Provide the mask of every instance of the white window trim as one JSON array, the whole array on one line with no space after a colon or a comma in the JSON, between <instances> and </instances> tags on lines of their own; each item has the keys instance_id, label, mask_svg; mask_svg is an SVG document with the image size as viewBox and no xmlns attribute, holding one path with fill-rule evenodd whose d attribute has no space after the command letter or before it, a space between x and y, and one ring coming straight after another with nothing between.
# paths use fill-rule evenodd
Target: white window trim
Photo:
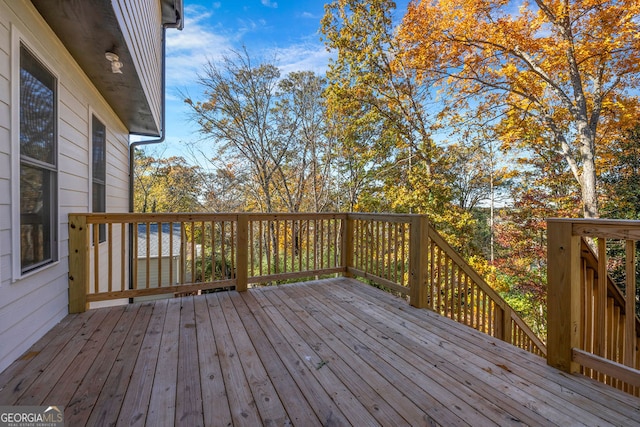
<instances>
[{"instance_id":1,"label":"white window trim","mask_svg":"<svg viewBox=\"0 0 640 427\"><path fill-rule=\"evenodd\" d=\"M60 75L42 53L43 50L39 44L31 40L18 30L15 25L11 23L10 70L10 80L11 99L10 120L11 126L10 133L11 143L10 147L11 183L11 225L12 241L11 245L12 261L12 283L51 268L59 264L61 255L60 210L59 144L61 140L60 131ZM22 272L21 264L20 229L20 114L18 110L20 103L20 47L21 43L39 60L56 79L56 107L58 124L56 128L57 134L56 155L56 163L57 183L55 191L57 221L53 226L56 230L57 259L50 263L25 273Z\"/></svg>"},{"instance_id":2,"label":"white window trim","mask_svg":"<svg viewBox=\"0 0 640 427\"><path fill-rule=\"evenodd\" d=\"M97 118L105 127L105 160L106 162L106 151L108 148L108 128L106 122L103 117L99 114L90 106L88 109L87 124L88 122L88 154L87 158L88 170L88 189L87 212L93 213L93 137L93 117ZM107 210L107 191L108 187L106 184L106 176L105 179L105 213ZM99 245L106 244L106 240L105 242L100 242ZM105 163L105 174L106 170L107 164Z\"/></svg>"}]
</instances>

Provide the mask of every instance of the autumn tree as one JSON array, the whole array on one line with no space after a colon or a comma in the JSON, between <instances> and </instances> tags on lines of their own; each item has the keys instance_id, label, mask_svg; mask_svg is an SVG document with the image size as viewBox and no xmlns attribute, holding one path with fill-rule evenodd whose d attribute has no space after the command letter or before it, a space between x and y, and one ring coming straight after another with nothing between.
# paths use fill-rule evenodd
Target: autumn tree
<instances>
[{"instance_id":1,"label":"autumn tree","mask_svg":"<svg viewBox=\"0 0 640 427\"><path fill-rule=\"evenodd\" d=\"M635 0L539 0L521 3L518 9L513 2L492 0L422 0L411 2L399 32L399 40L403 46L401 59L419 72L421 79L440 86L447 112L470 108L485 116L490 112L502 126L505 146L522 143L530 129L536 128L548 139L569 168L579 186L584 217L598 217L596 160L599 146L608 142L601 135L611 132L611 124L624 125L638 115L629 89L636 86L640 75L639 3Z\"/></svg>"},{"instance_id":2,"label":"autumn tree","mask_svg":"<svg viewBox=\"0 0 640 427\"><path fill-rule=\"evenodd\" d=\"M360 181L375 186L383 185L411 185L413 166L419 164L427 174L419 179L432 181L432 170L436 151L426 110L426 103L429 98L429 88L416 84L415 73L398 59L398 49L394 36L393 14L396 7L395 2L388 0L363 1L359 0L335 0L326 4L321 30L328 48L337 51L337 58L330 63L328 72L327 105L329 120L341 124L336 130L340 131L339 141L343 144L345 151L358 153L359 159L347 159L346 167L355 188ZM421 187L428 192L422 196L427 199L434 199L434 184ZM394 202L403 206L398 209L412 210L410 195L406 200ZM387 180L386 184L378 180Z\"/></svg>"},{"instance_id":3,"label":"autumn tree","mask_svg":"<svg viewBox=\"0 0 640 427\"><path fill-rule=\"evenodd\" d=\"M198 102L187 96L185 102L190 106L193 120L198 124L211 156L226 165L220 172L243 175L245 192L256 202L256 206L247 208L264 212L285 211L295 212L312 208L321 208L327 204L328 198L326 178L331 157L325 136L322 97L324 83L321 78L310 72L296 72L283 77L273 61L254 62L246 50L232 52L219 63L208 63L199 81L204 93L204 100Z\"/></svg>"},{"instance_id":4,"label":"autumn tree","mask_svg":"<svg viewBox=\"0 0 640 427\"><path fill-rule=\"evenodd\" d=\"M512 307L518 310L539 335L544 336L546 332L547 258L547 244L546 219L552 217L575 217L579 215L580 206L578 185L573 176L570 169L556 148L553 141L532 132L527 136L532 139L529 145L533 151L522 152L519 156L514 156L509 189L510 205L500 209L495 227L496 252L494 266L501 281L502 294Z\"/></svg>"},{"instance_id":5,"label":"autumn tree","mask_svg":"<svg viewBox=\"0 0 640 427\"><path fill-rule=\"evenodd\" d=\"M609 161L602 167L606 171L602 174L603 198L603 211L608 218L627 219L640 219L640 125L636 125L607 147Z\"/></svg>"},{"instance_id":6,"label":"autumn tree","mask_svg":"<svg viewBox=\"0 0 640 427\"><path fill-rule=\"evenodd\" d=\"M277 169L275 189L288 212L299 212L303 210L318 212L325 210L330 203L330 180L333 154L331 141L327 136L323 98L325 80L311 71L289 73L278 84L275 112L280 128L294 135L284 162Z\"/></svg>"},{"instance_id":7,"label":"autumn tree","mask_svg":"<svg viewBox=\"0 0 640 427\"><path fill-rule=\"evenodd\" d=\"M134 211L143 213L154 212L193 212L202 210L201 197L201 191L207 175L197 166L189 165L183 157L175 156L167 157L148 155L143 149L136 149L134 153Z\"/></svg>"},{"instance_id":8,"label":"autumn tree","mask_svg":"<svg viewBox=\"0 0 640 427\"><path fill-rule=\"evenodd\" d=\"M205 100L201 101L193 101L189 96L184 100L191 108L192 118L200 126L200 131L218 151L243 164L251 171L251 178L257 185L260 192L257 196L263 211L274 212L273 183L275 174L284 161L294 135L292 129L287 129L284 134L280 133L278 123L272 111L276 101L275 96L280 74L279 68L270 63L254 64L246 50L242 52L235 51L224 57L220 64L209 62L206 66L199 82L204 91Z\"/></svg>"}]
</instances>

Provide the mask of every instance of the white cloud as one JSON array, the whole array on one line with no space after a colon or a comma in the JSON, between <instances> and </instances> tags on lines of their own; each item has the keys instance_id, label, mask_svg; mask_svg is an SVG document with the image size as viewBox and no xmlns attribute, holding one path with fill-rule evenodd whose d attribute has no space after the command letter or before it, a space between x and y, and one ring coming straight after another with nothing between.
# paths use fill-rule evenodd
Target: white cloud
<instances>
[{"instance_id":1,"label":"white cloud","mask_svg":"<svg viewBox=\"0 0 640 427\"><path fill-rule=\"evenodd\" d=\"M298 71L312 71L323 76L326 71L328 64L330 58L335 57L332 53L326 50L323 44L299 44L290 46L283 48L277 48L272 51L277 60L277 64L281 71L283 76L291 72Z\"/></svg>"},{"instance_id":2,"label":"white cloud","mask_svg":"<svg viewBox=\"0 0 640 427\"><path fill-rule=\"evenodd\" d=\"M276 8L278 7L278 3L277 2L273 2L270 0L261 0L261 2L264 6L272 8Z\"/></svg>"},{"instance_id":3,"label":"white cloud","mask_svg":"<svg viewBox=\"0 0 640 427\"><path fill-rule=\"evenodd\" d=\"M183 31L167 30L167 100L173 102L179 101L178 91L186 90L194 95L198 93L197 78L204 70L208 62L216 62L233 50L240 50L247 33L258 33L266 27L266 22L261 19L254 20L245 18L235 21L238 25L233 31L214 23L215 9L206 9L200 6L187 6L185 10L185 25ZM258 53L250 44L246 45L250 55L259 56L267 60L275 58L283 76L294 71L312 71L322 76L326 71L329 59L336 56L326 50L323 44L310 38L306 41L288 46L272 48Z\"/></svg>"},{"instance_id":4,"label":"white cloud","mask_svg":"<svg viewBox=\"0 0 640 427\"><path fill-rule=\"evenodd\" d=\"M250 19L237 19L237 27L235 37L237 40L241 40L246 33L257 33L267 28L267 24L266 20L261 18L256 20Z\"/></svg>"},{"instance_id":5,"label":"white cloud","mask_svg":"<svg viewBox=\"0 0 640 427\"><path fill-rule=\"evenodd\" d=\"M180 86L189 85L195 81L198 73L202 71L205 64L209 61L220 57L228 51L233 45L232 39L222 33L217 33L210 27L206 27L206 22L213 13L198 6L186 8L184 29L180 31L167 31L167 74L168 86L176 85Z\"/></svg>"}]
</instances>

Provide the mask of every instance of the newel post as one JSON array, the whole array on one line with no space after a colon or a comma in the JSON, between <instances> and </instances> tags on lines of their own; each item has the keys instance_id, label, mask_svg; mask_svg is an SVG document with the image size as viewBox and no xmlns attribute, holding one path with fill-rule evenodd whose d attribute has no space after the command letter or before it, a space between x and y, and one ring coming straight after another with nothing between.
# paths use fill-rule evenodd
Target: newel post
<instances>
[{"instance_id":1,"label":"newel post","mask_svg":"<svg viewBox=\"0 0 640 427\"><path fill-rule=\"evenodd\" d=\"M512 308L507 304L497 307L494 317L495 331L494 333L496 338L509 343L512 343L512 335L513 333L511 320L512 314Z\"/></svg>"},{"instance_id":2,"label":"newel post","mask_svg":"<svg viewBox=\"0 0 640 427\"><path fill-rule=\"evenodd\" d=\"M238 214L237 221L236 250L236 291L241 292L246 291L248 287L248 214Z\"/></svg>"},{"instance_id":3,"label":"newel post","mask_svg":"<svg viewBox=\"0 0 640 427\"><path fill-rule=\"evenodd\" d=\"M87 295L89 288L89 272L90 268L89 263L89 233L85 215L69 215L69 301L69 313L80 313L88 310Z\"/></svg>"},{"instance_id":4,"label":"newel post","mask_svg":"<svg viewBox=\"0 0 640 427\"><path fill-rule=\"evenodd\" d=\"M354 221L347 212L344 220L344 224L342 228L342 234L341 262L341 266L344 270L343 277L353 277L353 275L349 269L353 267L354 239Z\"/></svg>"},{"instance_id":5,"label":"newel post","mask_svg":"<svg viewBox=\"0 0 640 427\"><path fill-rule=\"evenodd\" d=\"M429 250L428 245L429 240L428 231L429 224L426 216L422 215L415 215L411 221L409 255L409 266L410 304L415 307L419 308L423 308L427 307L427 278L428 254Z\"/></svg>"},{"instance_id":6,"label":"newel post","mask_svg":"<svg viewBox=\"0 0 640 427\"><path fill-rule=\"evenodd\" d=\"M547 361L549 365L573 374L579 370L579 365L572 360L572 348L579 348L582 331L582 306L580 283L581 270L580 266L581 256L581 237L572 234L572 222L550 219L547 223L547 266L548 270L547 283L548 336L547 349Z\"/></svg>"}]
</instances>

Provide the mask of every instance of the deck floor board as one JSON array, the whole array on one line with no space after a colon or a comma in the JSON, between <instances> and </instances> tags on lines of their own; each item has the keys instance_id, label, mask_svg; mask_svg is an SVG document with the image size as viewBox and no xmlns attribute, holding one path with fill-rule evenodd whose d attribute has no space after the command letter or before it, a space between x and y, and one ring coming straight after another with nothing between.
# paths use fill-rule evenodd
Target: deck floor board
<instances>
[{"instance_id":1,"label":"deck floor board","mask_svg":"<svg viewBox=\"0 0 640 427\"><path fill-rule=\"evenodd\" d=\"M292 425L304 426L381 425L488 425L638 425L640 418L640 400L586 377L566 374L547 366L545 360L426 310L411 308L405 301L351 279L337 278L272 287L251 289L246 293L223 292L98 309L68 317L0 375L0 405L33 404L64 406L66 424L217 426Z\"/></svg>"},{"instance_id":2,"label":"deck floor board","mask_svg":"<svg viewBox=\"0 0 640 427\"><path fill-rule=\"evenodd\" d=\"M640 403L637 398L610 387L602 388L601 383L582 376L573 376L552 368L544 363L540 363L540 358L530 353L483 334L478 334L458 323L429 311L405 310L404 302L391 299L385 299L378 304L380 309L396 313L406 321L428 332L424 337L440 337L442 343L455 350L462 348L476 355L479 347L483 350L481 358L506 366L511 366L513 371L524 380L519 383L527 392L531 386L541 387L552 394L551 399L558 401L568 401L569 406L563 406L570 414L574 404L581 413L585 411L599 417L606 418L610 416L612 422L621 425L630 419L640 419ZM371 288L358 286L357 291L366 293L373 297L377 296L377 290ZM344 282L338 287L351 286L353 282ZM330 292L331 288L336 286L328 282L326 291ZM576 382L581 384L581 387L575 387ZM619 420L622 424L614 421Z\"/></svg>"},{"instance_id":3,"label":"deck floor board","mask_svg":"<svg viewBox=\"0 0 640 427\"><path fill-rule=\"evenodd\" d=\"M549 422L549 418L560 421L564 424L574 422L582 413L573 414L554 410L555 403L547 392L523 381L509 368L510 362L499 359L480 357L471 350L467 351L456 344L448 343L446 335L424 334L406 325L413 325L391 311L371 305L364 307L365 303L345 294L345 290L335 287L329 290L336 299L350 298L339 303L347 310L352 310L354 314L364 313L369 316L378 319L376 326L384 336L391 338L385 341L396 343L402 348L410 349L417 359L416 364L422 367L422 375L442 378L445 386L452 378L468 385L467 401L471 402L490 397L491 401L500 403L486 409L493 412L492 418L501 417L500 425L518 420L528 425L543 425ZM466 333L473 333L468 327ZM463 335L462 340L469 339ZM486 411L482 415L488 415Z\"/></svg>"},{"instance_id":4,"label":"deck floor board","mask_svg":"<svg viewBox=\"0 0 640 427\"><path fill-rule=\"evenodd\" d=\"M323 325L316 320L285 293L266 292L273 304L278 304L284 312L291 311L297 316L290 320L306 342L315 343L312 347L320 360L315 366L316 370L331 370L365 406L370 413L380 424L397 426L410 425L403 417L385 398L385 391L391 386L388 380L372 374L369 369L363 369L366 365L357 360L350 348L340 347L334 335L326 330Z\"/></svg>"},{"instance_id":5,"label":"deck floor board","mask_svg":"<svg viewBox=\"0 0 640 427\"><path fill-rule=\"evenodd\" d=\"M160 346L167 308L168 299L154 303L154 310L149 322L147 332L144 336L141 349L135 363L122 405L119 411L117 424L131 426L144 426L149 406L155 372L158 360Z\"/></svg>"}]
</instances>

